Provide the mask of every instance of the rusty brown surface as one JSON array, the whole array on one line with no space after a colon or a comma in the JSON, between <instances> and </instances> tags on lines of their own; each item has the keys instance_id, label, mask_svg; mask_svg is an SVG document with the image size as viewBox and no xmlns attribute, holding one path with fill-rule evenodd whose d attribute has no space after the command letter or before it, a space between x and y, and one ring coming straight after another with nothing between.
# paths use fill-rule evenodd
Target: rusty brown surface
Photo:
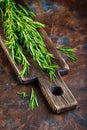
<instances>
[{"instance_id":1,"label":"rusty brown surface","mask_svg":"<svg viewBox=\"0 0 87 130\"><path fill-rule=\"evenodd\" d=\"M30 8L38 15L37 18L39 20L46 24L46 30L49 36L53 41L56 47L57 43L58 44L70 47L76 47L77 49L76 53L74 54L78 57L78 61L75 63L71 63L67 58L66 61L67 61L69 65L71 70L68 75L64 76L63 78L66 83L76 98L78 102L78 105L76 109L71 111L66 112L59 115L55 114L51 111L40 90L39 91L39 87L35 84L22 85L19 81L8 61L5 54L4 53L0 47L0 130L86 130L87 128L87 17L85 16L80 15L80 12L75 10L71 10L67 7L61 5L55 0L55 2L54 2L50 0L47 2L45 0L41 3L38 2L33 0L30 5ZM38 96L39 103L39 107L34 111L33 111L29 108L28 107L28 99L24 100L19 96L17 95L17 91L24 91L30 94L31 88L33 87L36 92Z\"/></svg>"}]
</instances>

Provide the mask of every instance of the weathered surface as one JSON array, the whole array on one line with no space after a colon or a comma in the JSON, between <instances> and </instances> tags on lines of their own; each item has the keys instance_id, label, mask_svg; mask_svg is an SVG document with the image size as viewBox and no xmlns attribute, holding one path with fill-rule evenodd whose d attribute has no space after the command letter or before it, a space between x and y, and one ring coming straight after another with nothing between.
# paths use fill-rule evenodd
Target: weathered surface
<instances>
[{"instance_id":1,"label":"weathered surface","mask_svg":"<svg viewBox=\"0 0 87 130\"><path fill-rule=\"evenodd\" d=\"M78 107L74 110L58 115L54 114L50 109L41 92L36 84L22 85L20 84L9 63L5 55L2 50L1 48L0 51L0 130L86 130L87 128L87 75L87 69L86 71L87 65L87 19L86 15L85 17L80 16L80 13L73 9L73 11L70 11L68 7L61 6L58 2L53 2L50 0L48 4L45 0L43 0L42 5L40 2L40 7L38 3L39 2L33 0L34 2L30 5L32 10L36 12L38 15L38 19L43 22L47 25L46 30L49 36L50 36L53 41L55 45L60 44L71 47L76 47L77 51L75 55L78 57L78 61L76 63L72 63L68 60L66 59L71 69L71 70L68 75L63 77L63 78L76 98L78 102ZM35 90L38 96L39 102L39 108L38 108L34 111L32 111L27 107L28 103L28 99L24 100L23 100L17 95L17 91L25 91L29 93L30 93L31 89L32 86Z\"/></svg>"}]
</instances>

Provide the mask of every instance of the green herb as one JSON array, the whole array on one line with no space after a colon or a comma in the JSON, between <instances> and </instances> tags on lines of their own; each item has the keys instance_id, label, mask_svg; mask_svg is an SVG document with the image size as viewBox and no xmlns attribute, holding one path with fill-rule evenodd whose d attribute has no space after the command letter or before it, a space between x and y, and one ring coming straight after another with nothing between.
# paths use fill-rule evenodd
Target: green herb
<instances>
[{"instance_id":1,"label":"green herb","mask_svg":"<svg viewBox=\"0 0 87 130\"><path fill-rule=\"evenodd\" d=\"M28 74L29 72L29 67L30 65L26 58L24 54L23 49L20 44L19 41L18 36L16 30L16 25L14 21L13 14L13 12L15 5L11 0L6 0L4 4L4 11L2 11L3 13L2 12L3 20L4 29L6 36L7 40L5 41L5 45L9 48L11 55L14 61L18 62L22 67L23 70L20 72L20 76L24 76Z\"/></svg>"},{"instance_id":2,"label":"green herb","mask_svg":"<svg viewBox=\"0 0 87 130\"><path fill-rule=\"evenodd\" d=\"M73 62L77 60L77 58L76 57L72 55L76 50L75 48L71 48L61 47L57 47L58 50L61 51L66 54L69 59Z\"/></svg>"},{"instance_id":3,"label":"green herb","mask_svg":"<svg viewBox=\"0 0 87 130\"><path fill-rule=\"evenodd\" d=\"M37 97L32 87L31 97L30 98L29 106L32 110L36 109L36 107L40 106L38 104Z\"/></svg>"},{"instance_id":4,"label":"green herb","mask_svg":"<svg viewBox=\"0 0 87 130\"><path fill-rule=\"evenodd\" d=\"M29 107L33 110L35 110L39 105L38 104L37 97L34 90L33 91L33 87L31 93L31 94L29 102ZM23 92L17 92L18 96L19 94L24 100L26 97L30 97L29 96L26 92L22 91Z\"/></svg>"},{"instance_id":5,"label":"green herb","mask_svg":"<svg viewBox=\"0 0 87 130\"><path fill-rule=\"evenodd\" d=\"M55 69L58 68L58 65L55 65L51 63L51 59L52 59L55 57L51 54L50 54L46 48L42 35L39 33L37 29L39 28L43 28L44 26L44 24L42 24L31 19L35 17L35 14L28 10L24 7L21 5L16 6L14 2L14 0L3 0L2 5L4 6L1 6L3 19L3 23L6 36L7 40L6 39L5 43L9 49L13 59L14 59L15 62L19 63L22 67L22 71L20 72L20 76L26 76L29 72L29 67L30 65L26 58L26 51L33 59L33 60L37 62L41 68L43 70L47 71L49 74L51 79L55 78L56 77L55 73Z\"/></svg>"},{"instance_id":6,"label":"green herb","mask_svg":"<svg viewBox=\"0 0 87 130\"><path fill-rule=\"evenodd\" d=\"M29 96L26 92L17 92L17 94L22 96L23 100L24 99Z\"/></svg>"}]
</instances>

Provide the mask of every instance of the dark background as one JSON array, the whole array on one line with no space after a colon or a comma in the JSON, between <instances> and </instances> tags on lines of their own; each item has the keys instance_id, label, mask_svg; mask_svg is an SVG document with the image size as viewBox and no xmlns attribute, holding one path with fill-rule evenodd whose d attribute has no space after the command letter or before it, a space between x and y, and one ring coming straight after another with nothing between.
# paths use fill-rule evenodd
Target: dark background
<instances>
[{"instance_id":1,"label":"dark background","mask_svg":"<svg viewBox=\"0 0 87 130\"><path fill-rule=\"evenodd\" d=\"M50 109L38 86L34 83L35 84L22 85L19 81L5 55L1 48L0 49L0 130L87 130L87 22L86 11L87 1L85 0L84 1L78 0L72 0L72 2L67 0L59 0L61 1L55 0L47 0L49 1L43 0L33 0L29 0L29 6L31 10L37 14L37 20L38 20L46 24L46 28L45 29L50 37L54 43L55 46L60 45L62 45L66 47L75 47L77 50L75 54L74 54L78 59L76 63L72 63L65 57L66 60L70 67L70 71L68 75L62 77L77 100L78 101L78 105L76 109L69 111L66 112L59 115L53 113ZM18 91L24 91L30 94L31 88L33 87L38 97L39 105L39 107L34 111L33 111L29 108L28 107L28 99L24 100L19 96L17 94Z\"/></svg>"}]
</instances>

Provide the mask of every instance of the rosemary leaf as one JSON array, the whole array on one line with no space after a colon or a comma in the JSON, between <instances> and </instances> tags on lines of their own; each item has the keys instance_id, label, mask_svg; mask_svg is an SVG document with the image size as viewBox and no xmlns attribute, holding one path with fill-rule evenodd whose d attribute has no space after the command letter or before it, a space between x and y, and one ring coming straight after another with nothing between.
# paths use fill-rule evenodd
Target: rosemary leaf
<instances>
[{"instance_id":1,"label":"rosemary leaf","mask_svg":"<svg viewBox=\"0 0 87 130\"><path fill-rule=\"evenodd\" d=\"M31 97L30 98L29 106L32 110L36 109L39 105L38 104L37 97L32 87Z\"/></svg>"},{"instance_id":2,"label":"rosemary leaf","mask_svg":"<svg viewBox=\"0 0 87 130\"><path fill-rule=\"evenodd\" d=\"M17 92L18 95L22 96L23 100L24 99L29 96L28 95L26 92L25 92Z\"/></svg>"}]
</instances>

